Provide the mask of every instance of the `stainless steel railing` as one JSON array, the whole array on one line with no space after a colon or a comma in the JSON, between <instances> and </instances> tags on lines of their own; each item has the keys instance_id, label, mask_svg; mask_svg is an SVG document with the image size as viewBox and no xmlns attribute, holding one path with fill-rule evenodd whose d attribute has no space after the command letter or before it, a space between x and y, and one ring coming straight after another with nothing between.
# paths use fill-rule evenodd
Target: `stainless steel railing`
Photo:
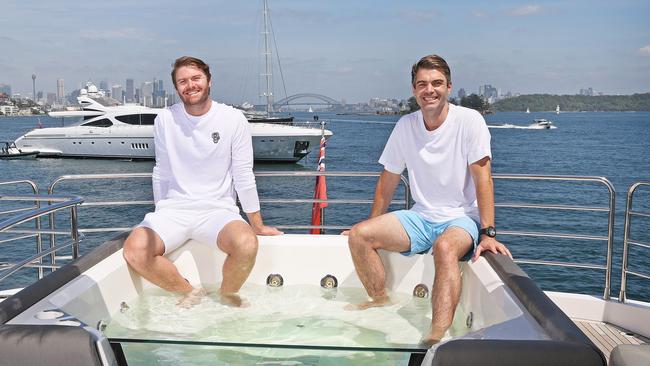
<instances>
[{"instance_id":1,"label":"stainless steel railing","mask_svg":"<svg viewBox=\"0 0 650 366\"><path fill-rule=\"evenodd\" d=\"M609 301L611 292L611 283L614 234L615 210L615 189L609 180L603 177L577 176L533 175L505 174L496 174L492 177L496 180L526 180L572 182L590 182L602 185L608 190L609 198L609 203L607 207L586 206L578 205L550 205L528 204L494 204L498 208L514 208L537 209L568 210L588 212L604 212L608 214L607 236L581 235L566 233L550 233L519 231L499 231L499 235L512 236L545 237L549 238L606 241L606 259L605 264L591 263L581 263L562 261L550 261L516 258L515 263L553 266L605 270L605 280L603 298Z\"/></svg>"},{"instance_id":2,"label":"stainless steel railing","mask_svg":"<svg viewBox=\"0 0 650 366\"><path fill-rule=\"evenodd\" d=\"M124 174L98 174L76 175L67 175L56 178L49 186L48 191L50 194L54 194L58 186L64 182L86 180L143 179L151 179L151 173L126 173ZM380 172L322 172L312 171L290 172L265 171L261 172L255 172L256 177L315 177L319 176L334 177L349 177L353 178L370 177L379 177ZM329 199L325 201L311 198L305 199L279 198L260 198L260 203L281 204L304 204L322 202L326 202L329 204L372 204L372 200L346 199ZM87 201L82 204L81 207L102 206L141 205L152 205L155 203L151 200L132 200L130 201ZM350 226L318 225L291 225L276 225L281 229L346 229ZM410 192L407 178L401 175L401 181L403 185L404 199L398 199L391 201L391 204L402 205L407 209L410 207ZM106 228L79 228L80 232L85 233L114 232L130 231L131 227L108 227ZM50 224L53 228L53 220L51 217ZM55 240L52 236L51 240Z\"/></svg>"},{"instance_id":3,"label":"stainless steel railing","mask_svg":"<svg viewBox=\"0 0 650 366\"><path fill-rule=\"evenodd\" d=\"M632 207L634 194L637 188L644 186L650 186L650 182L637 182L630 186L627 193L624 228L623 253L622 264L621 285L619 297L619 301L625 302L627 299L626 286L627 288L627 274L650 280L650 274L633 271L628 268L629 245L632 245L650 250L650 244L630 239L631 223L633 216L650 218L650 212L633 211Z\"/></svg>"},{"instance_id":4,"label":"stainless steel railing","mask_svg":"<svg viewBox=\"0 0 650 366\"><path fill-rule=\"evenodd\" d=\"M41 227L41 223L40 218L35 220L35 226L37 233L24 236L20 236L0 241L0 244L20 240L31 237L35 237L36 252L40 252L42 249L42 235L40 231ZM12 181L0 182L0 186L16 186L27 185L31 190L34 195L38 194L38 186L33 180L18 180ZM39 201L35 201L33 206L23 207L16 209L0 211L0 217L9 214L14 214L18 212L25 212L33 209L37 209L41 206ZM43 277L43 268L38 268L39 279ZM0 196L0 200L5 200ZM38 260L43 264L42 263L42 259Z\"/></svg>"},{"instance_id":5,"label":"stainless steel railing","mask_svg":"<svg viewBox=\"0 0 650 366\"><path fill-rule=\"evenodd\" d=\"M38 247L35 254L17 263L7 263L3 265L4 269L0 274L0 282L22 269L26 267L35 267L39 269L39 278L42 278L42 272L43 268L49 268L53 269L57 268L53 263L49 264L43 264L42 258L48 255L53 255L57 251L71 246L73 259L77 258L79 254L79 242L80 238L77 228L77 206L83 202L82 198L77 196L69 197L46 195L43 196L35 195L17 196L1 196L2 199L8 201L31 201L38 202L40 206L40 202L48 202L48 205L40 207L11 216L10 218L0 222L0 233L9 232L29 234L25 237L34 236L38 237L44 233L61 234L66 234L63 232L56 232L53 230L43 230L40 226L35 229L11 229L22 224L34 220L39 221L41 216L50 215L61 210L70 209L70 229L69 233L71 240L67 243L57 246L52 244L46 251Z\"/></svg>"},{"instance_id":6,"label":"stainless steel railing","mask_svg":"<svg viewBox=\"0 0 650 366\"><path fill-rule=\"evenodd\" d=\"M611 289L611 283L615 203L615 191L611 183L604 177L566 176L526 175L494 174L494 180L516 180L576 182L587 182L596 183L605 187L609 195L609 206L565 205L533 204L529 203L499 203L494 206L498 208L564 210L568 210L584 212L604 212L608 214L607 236L525 231L499 231L499 236L514 236L605 241L607 253L605 264L593 263L582 263L563 261L548 261L520 258L516 259L517 263L605 270L604 298L609 300ZM59 177L52 182L48 188L48 194L53 195L61 183L70 181L131 179L151 179L151 173L128 173L126 174L105 174L67 175ZM258 171L256 177L315 177L321 175L328 177L378 177L381 172L327 172L305 171L296 172ZM372 204L372 200L356 199L330 199L323 201L310 198L305 199L287 198L261 198L260 203L277 204L308 204L318 202L326 202L330 204ZM86 201L77 205L81 207L101 207L143 205L153 205L153 200L104 200L100 201ZM277 225L282 229L346 229L350 226L323 225ZM119 232L128 230L132 227L105 227L85 228L77 227L76 232L81 233ZM404 192L403 199L393 200L392 204L403 205L407 210L410 206L410 196L408 180L402 175L401 180L404 186ZM54 213L50 213L50 230L41 230L41 233L50 235L50 245L56 247L55 240L56 235L62 233L55 229ZM56 259L52 250L50 261L54 266ZM76 224L76 208L74 219Z\"/></svg>"}]
</instances>

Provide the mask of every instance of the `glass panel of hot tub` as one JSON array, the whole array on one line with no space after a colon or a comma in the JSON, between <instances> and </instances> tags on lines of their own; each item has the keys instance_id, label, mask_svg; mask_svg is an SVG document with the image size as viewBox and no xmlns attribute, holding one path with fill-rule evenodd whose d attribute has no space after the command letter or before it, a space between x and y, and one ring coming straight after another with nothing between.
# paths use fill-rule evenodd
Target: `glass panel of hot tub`
<instances>
[{"instance_id":1,"label":"glass panel of hot tub","mask_svg":"<svg viewBox=\"0 0 650 366\"><path fill-rule=\"evenodd\" d=\"M111 341L123 344L127 358L141 359L140 352L169 356L190 357L197 349L212 355L195 355L212 359L250 357L245 360L255 363L267 360L324 357L338 359L342 365L347 358L355 366L365 357L384 359L397 365L413 353L425 353L428 347L421 344L421 340L428 330L431 322L430 298L415 298L412 294L392 293L392 305L361 310L349 310L349 305L361 303L368 299L363 288L339 288L327 289L317 286L298 285L275 287L247 284L241 290L243 307L235 307L225 304L218 294L218 287L207 288L208 295L189 308L178 307L179 296L157 289L146 290L136 300L122 306L120 311L107 320L104 333ZM460 306L448 336L458 336L467 332L466 317Z\"/></svg>"}]
</instances>

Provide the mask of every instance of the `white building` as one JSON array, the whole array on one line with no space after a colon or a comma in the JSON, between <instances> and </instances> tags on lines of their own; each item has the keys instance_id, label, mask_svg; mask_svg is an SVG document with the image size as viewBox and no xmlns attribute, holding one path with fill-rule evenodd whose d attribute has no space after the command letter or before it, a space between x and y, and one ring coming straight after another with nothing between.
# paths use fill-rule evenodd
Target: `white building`
<instances>
[{"instance_id":1,"label":"white building","mask_svg":"<svg viewBox=\"0 0 650 366\"><path fill-rule=\"evenodd\" d=\"M5 115L11 115L16 114L19 112L19 108L13 105L0 105L0 112Z\"/></svg>"}]
</instances>

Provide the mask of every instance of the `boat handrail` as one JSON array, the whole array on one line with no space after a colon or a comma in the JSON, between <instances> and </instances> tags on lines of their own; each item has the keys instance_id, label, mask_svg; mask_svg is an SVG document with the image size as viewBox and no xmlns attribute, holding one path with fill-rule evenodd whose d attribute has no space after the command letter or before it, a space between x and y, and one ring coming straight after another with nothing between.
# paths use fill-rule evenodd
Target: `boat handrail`
<instances>
[{"instance_id":1,"label":"boat handrail","mask_svg":"<svg viewBox=\"0 0 650 366\"><path fill-rule=\"evenodd\" d=\"M69 234L71 239L68 243L57 246L51 244L47 251L37 247L36 253L28 258L16 263L4 263L2 267L7 268L0 275L0 282L25 267L35 267L39 269L39 279L42 278L42 272L43 268L47 268L56 269L54 263L49 264L44 264L42 260L46 255L54 255L55 251L71 246L72 248L72 258L75 259L79 257L79 243L80 239L77 224L77 207L83 202L83 198L76 196L28 195L0 196L0 200L7 201L30 201L39 202L38 207L31 210L14 215L0 222L0 233L17 233L11 229L16 226L34 220L38 223L41 217L46 215L50 215L61 210L70 209L70 220L71 224ZM22 239L35 235L40 238L43 231L39 224L37 224L37 230L29 235L16 237L3 241L3 243ZM47 206L40 206L40 202L48 202ZM34 263L37 259L39 263Z\"/></svg>"},{"instance_id":2,"label":"boat handrail","mask_svg":"<svg viewBox=\"0 0 650 366\"><path fill-rule=\"evenodd\" d=\"M497 180L530 180L572 182L587 182L600 184L607 188L609 196L609 203L607 207L564 205L519 204L509 203L495 203L495 208L519 208L565 210L604 212L608 212L608 231L607 236L581 235L575 234L519 231L508 231L500 230L498 235L511 236L538 237L545 237L563 239L607 241L606 254L606 261L604 265L593 263L580 263L564 261L550 261L521 258L515 258L515 263L590 269L605 270L605 282L603 294L603 298L609 301L611 294L611 284L615 213L615 190L611 182L606 177L586 176L558 175L501 174L494 174L493 178Z\"/></svg>"},{"instance_id":3,"label":"boat handrail","mask_svg":"<svg viewBox=\"0 0 650 366\"><path fill-rule=\"evenodd\" d=\"M650 181L640 181L632 184L628 189L627 196L625 214L624 229L623 250L622 263L621 284L619 296L619 301L624 302L627 300L627 276L631 275L645 279L650 281L650 274L630 270L628 267L629 245L633 245L641 248L650 249L650 243L647 243L636 240L632 240L630 236L632 216L650 218L650 212L640 211L633 211L633 197L635 192L639 187L646 186L650 186Z\"/></svg>"},{"instance_id":4,"label":"boat handrail","mask_svg":"<svg viewBox=\"0 0 650 366\"><path fill-rule=\"evenodd\" d=\"M0 241L0 245L5 242L23 239L30 236L35 237L36 252L42 251L42 244L41 223L40 219L35 219L35 229L36 233L32 235L13 238L11 239ZM30 188L33 195L37 195L39 191L37 183L32 180L25 180L6 181L0 182L0 186L17 186L26 185ZM10 210L0 211L0 216L8 214L14 214L18 212L28 211L40 207L40 201L35 201L33 206ZM43 277L43 268L38 268L39 279Z\"/></svg>"},{"instance_id":5,"label":"boat handrail","mask_svg":"<svg viewBox=\"0 0 650 366\"><path fill-rule=\"evenodd\" d=\"M332 177L379 177L382 172L347 172L327 171L323 172L315 171L254 171L256 177L315 177L319 176ZM48 194L54 194L56 187L64 181L88 180L119 179L144 178L151 179L151 173L120 173L118 174L90 174L66 175L56 178L48 187ZM344 199L332 199L322 200L310 198L306 199L292 199L286 198L276 199L260 198L260 203L290 204L305 203L320 203L325 202L329 204L372 204L372 200ZM92 206L140 205L154 205L154 200L131 200L129 201L102 201L84 202L81 206L87 207ZM348 229L349 226L324 225L322 221L320 225L275 225L280 229L298 230L303 229L316 229L339 230ZM405 209L410 208L410 188L407 178L401 174L400 179L404 187L404 199L393 199L390 204L403 205ZM116 232L120 232L131 229L123 227L109 227L107 228L79 229L83 233ZM53 229L54 219L50 216L50 224ZM55 241L54 233L49 240Z\"/></svg>"},{"instance_id":6,"label":"boat handrail","mask_svg":"<svg viewBox=\"0 0 650 366\"><path fill-rule=\"evenodd\" d=\"M584 182L597 183L606 187L609 193L609 205L605 207L592 206L524 203L496 203L495 208L566 210L593 212L608 212L608 236L583 235L568 233L560 233L525 231L514 231L502 230L498 232L500 236L538 237L585 240L603 241L607 242L607 255L605 264L593 263L583 263L564 261L551 261L522 258L515 259L518 263L604 270L605 274L604 299L610 299L611 283L615 205L615 191L613 186L606 178L586 176L538 175L514 174L494 174L493 179L498 180L532 180L570 182ZM378 177L382 172L292 171L256 171L256 177L315 177L320 175L328 177ZM114 179L130 179L134 178L151 179L151 173L123 173L121 174L100 174L66 175L56 178L48 188L48 194L54 194L60 183L67 181ZM302 199L290 198L265 198L261 197L260 203L283 204L304 204L322 202L330 204L371 204L373 200L347 199L333 199L321 200L310 198ZM83 202L79 206L154 205L152 200L115 200L111 201L101 201ZM313 229L340 230L349 228L349 226L326 225L322 221L320 225L277 225L281 229ZM96 228L78 228L78 233L90 233L119 232L129 230L131 227L98 227ZM401 180L404 186L404 199L393 200L391 204L398 204L410 209L411 204L409 186L407 178L402 175ZM55 236L61 233L54 228L54 214L50 214L50 231L42 233L50 235L50 245L55 247ZM56 258L52 252L52 264Z\"/></svg>"}]
</instances>

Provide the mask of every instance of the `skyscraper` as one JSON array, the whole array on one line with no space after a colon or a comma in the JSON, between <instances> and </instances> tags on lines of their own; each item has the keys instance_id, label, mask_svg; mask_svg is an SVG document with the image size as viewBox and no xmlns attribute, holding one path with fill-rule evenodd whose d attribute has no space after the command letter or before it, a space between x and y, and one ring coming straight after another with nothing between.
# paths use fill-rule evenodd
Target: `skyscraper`
<instances>
[{"instance_id":1,"label":"skyscraper","mask_svg":"<svg viewBox=\"0 0 650 366\"><path fill-rule=\"evenodd\" d=\"M141 104L145 106L153 106L153 97L154 85L151 81L147 81L142 84L141 89Z\"/></svg>"},{"instance_id":2,"label":"skyscraper","mask_svg":"<svg viewBox=\"0 0 650 366\"><path fill-rule=\"evenodd\" d=\"M123 102L123 93L122 86L120 85L113 85L111 94L112 98L120 102Z\"/></svg>"},{"instance_id":3,"label":"skyscraper","mask_svg":"<svg viewBox=\"0 0 650 366\"><path fill-rule=\"evenodd\" d=\"M64 79L60 78L62 79L57 79L57 103L62 104L64 103L65 93L64 83Z\"/></svg>"},{"instance_id":4,"label":"skyscraper","mask_svg":"<svg viewBox=\"0 0 650 366\"><path fill-rule=\"evenodd\" d=\"M35 103L37 101L37 97L35 87L36 74L32 74L33 86L33 90L32 99Z\"/></svg>"},{"instance_id":5,"label":"skyscraper","mask_svg":"<svg viewBox=\"0 0 650 366\"><path fill-rule=\"evenodd\" d=\"M126 79L126 88L125 93L127 102L133 102L134 100L135 95L134 80L132 79Z\"/></svg>"}]
</instances>

